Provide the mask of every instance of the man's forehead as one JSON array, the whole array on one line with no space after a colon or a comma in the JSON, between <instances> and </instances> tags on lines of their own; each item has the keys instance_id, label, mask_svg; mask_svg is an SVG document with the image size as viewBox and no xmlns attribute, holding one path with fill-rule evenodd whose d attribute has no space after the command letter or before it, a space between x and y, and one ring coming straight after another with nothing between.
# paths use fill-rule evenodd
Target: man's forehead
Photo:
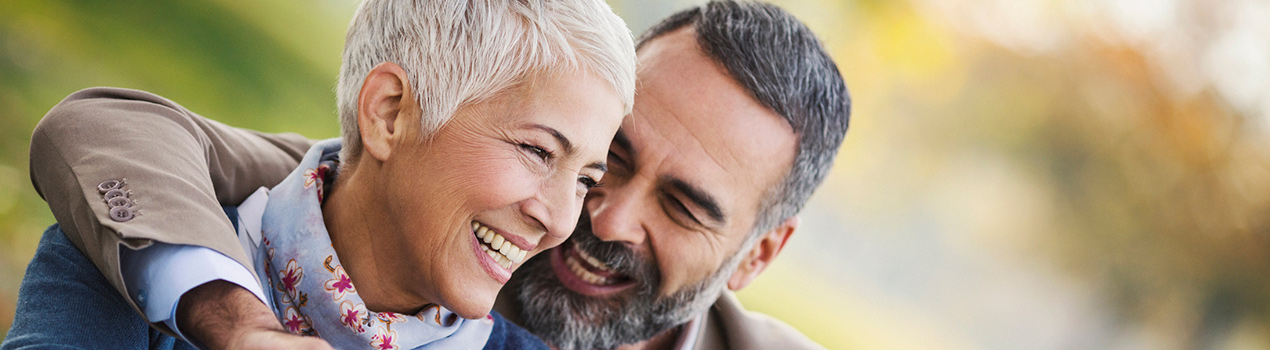
<instances>
[{"instance_id":1,"label":"man's forehead","mask_svg":"<svg viewBox=\"0 0 1270 350\"><path fill-rule=\"evenodd\" d=\"M792 129L784 119L759 103L718 64L701 51L691 30L677 30L646 43L638 53L641 63L639 74L640 84L633 113L623 124L621 132L638 152L660 152L657 164L645 164L659 167L658 173L679 176L700 186L735 200L752 199L757 205L758 194L787 171L792 162L796 141Z\"/></svg>"}]
</instances>

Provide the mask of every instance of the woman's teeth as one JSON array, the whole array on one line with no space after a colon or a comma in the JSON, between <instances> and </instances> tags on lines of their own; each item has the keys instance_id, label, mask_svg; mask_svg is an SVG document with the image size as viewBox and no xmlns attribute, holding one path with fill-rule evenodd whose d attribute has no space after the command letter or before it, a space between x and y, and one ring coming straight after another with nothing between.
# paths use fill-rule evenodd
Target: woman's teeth
<instances>
[{"instance_id":1,"label":"woman's teeth","mask_svg":"<svg viewBox=\"0 0 1270 350\"><path fill-rule=\"evenodd\" d=\"M510 268L512 264L523 262L528 252L521 249L507 240L502 236L477 222L472 222L472 228L477 238L482 242L482 249L501 266L504 268Z\"/></svg>"}]
</instances>

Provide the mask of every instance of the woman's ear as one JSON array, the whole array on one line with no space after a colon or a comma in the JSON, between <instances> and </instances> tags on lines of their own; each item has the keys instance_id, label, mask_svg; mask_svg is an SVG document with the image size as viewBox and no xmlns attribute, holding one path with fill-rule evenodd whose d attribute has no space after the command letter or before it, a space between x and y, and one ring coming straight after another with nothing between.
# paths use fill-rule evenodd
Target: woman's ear
<instances>
[{"instance_id":1,"label":"woman's ear","mask_svg":"<svg viewBox=\"0 0 1270 350\"><path fill-rule=\"evenodd\" d=\"M408 76L402 67L394 63L384 62L372 69L366 77L360 90L357 105L357 121L364 152L380 162L385 162L404 136L405 130L403 123L408 123L412 118L407 117L415 108Z\"/></svg>"},{"instance_id":2,"label":"woman's ear","mask_svg":"<svg viewBox=\"0 0 1270 350\"><path fill-rule=\"evenodd\" d=\"M743 260L727 282L728 289L735 291L747 286L775 260L799 224L799 217L795 216L787 219L781 224L761 236L747 255Z\"/></svg>"}]
</instances>

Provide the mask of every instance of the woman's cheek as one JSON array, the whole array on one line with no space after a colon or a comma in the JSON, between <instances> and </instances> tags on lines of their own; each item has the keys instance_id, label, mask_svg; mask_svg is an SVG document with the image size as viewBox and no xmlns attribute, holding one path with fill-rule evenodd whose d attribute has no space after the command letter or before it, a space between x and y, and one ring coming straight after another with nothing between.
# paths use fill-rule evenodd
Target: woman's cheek
<instances>
[{"instance_id":1,"label":"woman's cheek","mask_svg":"<svg viewBox=\"0 0 1270 350\"><path fill-rule=\"evenodd\" d=\"M543 184L534 173L513 167L504 171L480 177L477 190L483 192L482 198L486 198L487 204L492 207L500 207L522 201L533 197L540 189Z\"/></svg>"},{"instance_id":2,"label":"woman's cheek","mask_svg":"<svg viewBox=\"0 0 1270 350\"><path fill-rule=\"evenodd\" d=\"M558 238L554 236L548 235L543 237L537 249L539 253L548 249L553 248L563 243L566 239L562 238ZM569 234L573 234L570 231Z\"/></svg>"}]
</instances>

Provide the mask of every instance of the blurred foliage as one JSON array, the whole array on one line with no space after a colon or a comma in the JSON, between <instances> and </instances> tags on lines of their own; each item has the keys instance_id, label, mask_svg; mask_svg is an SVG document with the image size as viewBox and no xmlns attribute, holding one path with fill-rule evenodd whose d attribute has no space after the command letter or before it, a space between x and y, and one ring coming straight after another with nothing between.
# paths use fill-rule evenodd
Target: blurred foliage
<instances>
[{"instance_id":1,"label":"blurred foliage","mask_svg":"<svg viewBox=\"0 0 1270 350\"><path fill-rule=\"evenodd\" d=\"M31 186L27 174L27 153L31 132L44 113L64 97L80 89L95 86L124 87L156 92L204 115L232 125L274 132L295 131L316 139L337 136L333 87L339 64L344 28L356 4L345 1L314 2L152 1L50 1L6 0L0 11L0 121L5 127L0 129L0 329L8 329L20 279L44 228L54 222L50 212Z\"/></svg>"},{"instance_id":2,"label":"blurred foliage","mask_svg":"<svg viewBox=\"0 0 1270 350\"><path fill-rule=\"evenodd\" d=\"M1119 305L1124 317L1156 327L1187 348L1212 348L1236 326L1248 321L1263 329L1270 327L1270 215L1270 160L1266 153L1264 136L1245 133L1256 128L1207 91L1187 100L1171 100L1147 79L1147 65L1138 53L1112 47L1095 47L1080 57L1056 58L1054 65L1100 79L1075 80L1057 75L1048 80L1058 91L1059 101L1084 101L1050 111L1042 126L1023 144L1023 151L1054 186L1060 225L1051 242L1059 246L1054 252L1075 271L1091 277L1103 285L1113 305Z\"/></svg>"},{"instance_id":3,"label":"blurred foliage","mask_svg":"<svg viewBox=\"0 0 1270 350\"><path fill-rule=\"evenodd\" d=\"M885 1L776 0L820 34L850 86L855 104L852 127L836 166L782 258L739 296L748 307L784 320L830 348L1253 348L1270 346L1270 150L1270 28L1263 24L1270 7L1254 0L1136 2L1127 0L931 0ZM26 177L29 134L45 111L71 92L90 86L120 86L156 92L204 115L232 125L272 132L296 131L315 139L336 136L333 92L344 28L355 6L355 1L129 1L9 0L0 11L0 123L0 213L0 330L7 329L19 281L42 231L53 219ZM1006 278L989 269L948 272L946 260L1016 267L1029 274L1019 283L1068 286L1080 301L1082 286L1091 286L1075 320L1112 318L1103 329L1072 327L1056 316L1030 313L1057 308L1016 292L983 293L972 284ZM871 256L864 243L893 238L905 247L933 247L897 264L880 266L877 279L861 278L842 256ZM636 33L689 1L610 1ZM1061 329L1053 343L1002 342L997 339L1029 337L1004 331L997 323L1030 323L1034 329ZM997 317L991 309L1005 309L1005 321L963 316L977 313ZM816 224L847 217L849 225ZM876 254L903 255L898 249Z\"/></svg>"}]
</instances>

